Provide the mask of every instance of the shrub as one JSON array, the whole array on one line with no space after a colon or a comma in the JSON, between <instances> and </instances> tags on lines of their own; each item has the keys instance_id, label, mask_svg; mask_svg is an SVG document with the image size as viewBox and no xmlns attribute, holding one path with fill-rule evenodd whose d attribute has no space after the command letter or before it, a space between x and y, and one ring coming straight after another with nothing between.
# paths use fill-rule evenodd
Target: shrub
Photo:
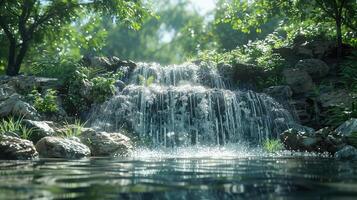
<instances>
[{"instance_id":1,"label":"shrub","mask_svg":"<svg viewBox=\"0 0 357 200\"><path fill-rule=\"evenodd\" d=\"M103 103L109 97L113 95L115 91L115 89L114 84L116 80L112 78L98 77L91 79L93 86L91 91L91 95L93 99L94 103Z\"/></svg>"},{"instance_id":2,"label":"shrub","mask_svg":"<svg viewBox=\"0 0 357 200\"><path fill-rule=\"evenodd\" d=\"M58 78L58 80L62 83L63 83L72 76L72 75L79 66L80 68L79 59L80 58L74 58L66 56L57 56L59 55L54 56L53 54L48 55L47 54L42 57L37 58L33 60L29 64L29 68L26 68L24 72L27 74L31 74L32 75L53 78Z\"/></svg>"},{"instance_id":3,"label":"shrub","mask_svg":"<svg viewBox=\"0 0 357 200\"><path fill-rule=\"evenodd\" d=\"M55 113L58 111L57 98L57 93L55 90L51 89L47 89L44 95L43 95L37 91L39 90L34 89L32 92L30 97L33 99L33 103L35 108L40 112L45 113Z\"/></svg>"},{"instance_id":4,"label":"shrub","mask_svg":"<svg viewBox=\"0 0 357 200\"><path fill-rule=\"evenodd\" d=\"M263 142L263 146L264 150L270 153L274 153L280 151L284 149L283 145L281 141L277 139L268 139Z\"/></svg>"},{"instance_id":5,"label":"shrub","mask_svg":"<svg viewBox=\"0 0 357 200\"><path fill-rule=\"evenodd\" d=\"M259 88L264 88L268 87L272 85L276 85L280 84L283 80L282 79L281 73L285 65L285 61L279 54L274 52L273 49L281 47L285 45L285 41L274 32L266 37L264 40L257 40L253 42L251 41L247 44L237 48L231 51L227 52L220 53L215 51L205 51L199 53L198 59L208 62L219 63L227 63L233 66L233 78L236 81L242 81L244 82L248 80L240 80L241 76L247 78L247 75L241 75L245 73L249 74L253 74L248 81L255 85ZM249 64L254 65L254 73L249 73L246 68L242 68L242 66L247 66L243 64Z\"/></svg>"},{"instance_id":6,"label":"shrub","mask_svg":"<svg viewBox=\"0 0 357 200\"><path fill-rule=\"evenodd\" d=\"M33 133L33 129L30 129L22 125L23 117L15 119L12 117L10 117L6 119L2 119L0 122L0 135L4 134L7 132L12 132L18 134L21 138L26 139L28 139L31 135Z\"/></svg>"},{"instance_id":7,"label":"shrub","mask_svg":"<svg viewBox=\"0 0 357 200\"><path fill-rule=\"evenodd\" d=\"M83 66L76 70L72 77L66 84L66 90L67 95L64 101L67 112L74 115L77 115L82 112L88 110L93 103L97 104L102 103L115 93L115 87L114 85L117 79L119 79L123 76L123 72L119 71L114 73L107 73L104 68L83 67Z\"/></svg>"}]
</instances>

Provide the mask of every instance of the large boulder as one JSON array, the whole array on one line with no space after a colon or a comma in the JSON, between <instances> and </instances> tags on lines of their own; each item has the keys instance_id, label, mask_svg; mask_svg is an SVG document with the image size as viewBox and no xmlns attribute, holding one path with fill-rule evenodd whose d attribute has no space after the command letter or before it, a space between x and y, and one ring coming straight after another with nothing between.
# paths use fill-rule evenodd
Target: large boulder
<instances>
[{"instance_id":1,"label":"large boulder","mask_svg":"<svg viewBox=\"0 0 357 200\"><path fill-rule=\"evenodd\" d=\"M295 68L303 70L307 72L312 78L317 78L315 79L321 78L329 74L329 67L324 61L317 59L302 59L304 60L300 60L295 66Z\"/></svg>"},{"instance_id":2,"label":"large boulder","mask_svg":"<svg viewBox=\"0 0 357 200\"><path fill-rule=\"evenodd\" d=\"M84 129L84 130L81 135L81 141L85 144L91 149L92 155L93 156L127 156L131 151L133 147L130 139L122 134L118 133L116 133L98 132L92 129Z\"/></svg>"},{"instance_id":3,"label":"large boulder","mask_svg":"<svg viewBox=\"0 0 357 200\"><path fill-rule=\"evenodd\" d=\"M348 145L345 146L345 147L338 151L334 154L336 158L343 159L353 160L357 160L357 149L355 147Z\"/></svg>"},{"instance_id":4,"label":"large boulder","mask_svg":"<svg viewBox=\"0 0 357 200\"><path fill-rule=\"evenodd\" d=\"M43 138L47 136L53 136L51 135L55 134L55 130L52 127L54 126L53 122L49 121L40 121L28 120L24 120L23 122L25 126L33 131L32 135L30 136L31 140L32 141L36 143L38 141Z\"/></svg>"},{"instance_id":5,"label":"large boulder","mask_svg":"<svg viewBox=\"0 0 357 200\"><path fill-rule=\"evenodd\" d=\"M38 152L37 152L35 147L31 141L22 139L12 136L8 136L8 134L3 134L5 135L0 136L0 159L13 160L18 160L33 159L38 157Z\"/></svg>"},{"instance_id":6,"label":"large boulder","mask_svg":"<svg viewBox=\"0 0 357 200\"><path fill-rule=\"evenodd\" d=\"M345 122L338 127L338 128L334 131L338 134L342 136L351 136L352 134L352 133L356 132L357 134L357 118L351 118L351 119Z\"/></svg>"},{"instance_id":7,"label":"large boulder","mask_svg":"<svg viewBox=\"0 0 357 200\"><path fill-rule=\"evenodd\" d=\"M294 93L300 94L301 93L305 93L313 90L314 86L314 84L310 75L305 71L301 69L288 68L283 71L283 75L286 82L291 88L292 89Z\"/></svg>"},{"instance_id":8,"label":"large boulder","mask_svg":"<svg viewBox=\"0 0 357 200\"><path fill-rule=\"evenodd\" d=\"M30 119L38 119L39 115L34 107L24 101L23 101L21 96L15 93L9 97L5 100L0 102L0 117L5 117L10 115L21 116Z\"/></svg>"},{"instance_id":9,"label":"large boulder","mask_svg":"<svg viewBox=\"0 0 357 200\"><path fill-rule=\"evenodd\" d=\"M49 136L51 137L45 137L40 140L36 145L36 148L39 153L40 157L51 158L56 158L75 159L79 159L88 156L90 156L91 153L89 148L85 145L79 142L75 139L66 138L60 137L53 137Z\"/></svg>"}]
</instances>

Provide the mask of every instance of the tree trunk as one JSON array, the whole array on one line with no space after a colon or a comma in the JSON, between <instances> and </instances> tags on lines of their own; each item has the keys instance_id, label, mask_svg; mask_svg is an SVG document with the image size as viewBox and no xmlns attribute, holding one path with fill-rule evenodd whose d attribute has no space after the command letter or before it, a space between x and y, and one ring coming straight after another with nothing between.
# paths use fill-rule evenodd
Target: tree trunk
<instances>
[{"instance_id":1,"label":"tree trunk","mask_svg":"<svg viewBox=\"0 0 357 200\"><path fill-rule=\"evenodd\" d=\"M6 74L10 76L15 76L19 74L20 68L24 58L27 52L28 48L28 42L23 42L21 46L18 54L16 56L16 42L10 42L8 60L8 64L6 70Z\"/></svg>"},{"instance_id":2,"label":"tree trunk","mask_svg":"<svg viewBox=\"0 0 357 200\"><path fill-rule=\"evenodd\" d=\"M18 70L15 69L17 69L16 64L16 41L14 40L10 40L8 56L8 62L6 70L6 74L10 76L16 76L18 74Z\"/></svg>"},{"instance_id":3,"label":"tree trunk","mask_svg":"<svg viewBox=\"0 0 357 200\"><path fill-rule=\"evenodd\" d=\"M336 34L337 38L337 56L338 62L342 56L343 46L342 40L342 36L341 19L336 19L336 26L337 36Z\"/></svg>"}]
</instances>

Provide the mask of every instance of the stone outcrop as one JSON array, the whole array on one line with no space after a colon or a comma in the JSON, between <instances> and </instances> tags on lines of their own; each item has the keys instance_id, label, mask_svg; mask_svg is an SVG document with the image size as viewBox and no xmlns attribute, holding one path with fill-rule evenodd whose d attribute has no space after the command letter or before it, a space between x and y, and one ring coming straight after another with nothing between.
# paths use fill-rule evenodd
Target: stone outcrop
<instances>
[{"instance_id":1,"label":"stone outcrop","mask_svg":"<svg viewBox=\"0 0 357 200\"><path fill-rule=\"evenodd\" d=\"M92 129L85 129L82 133L80 137L82 142L88 146L91 150L92 156L124 156L128 155L131 151L133 147L129 138L119 133L115 133L99 132Z\"/></svg>"},{"instance_id":2,"label":"stone outcrop","mask_svg":"<svg viewBox=\"0 0 357 200\"><path fill-rule=\"evenodd\" d=\"M36 144L36 148L39 153L40 157L47 158L56 158L75 159L79 159L88 156L90 156L91 153L89 148L85 145L81 143L76 139L67 138L59 137L44 137Z\"/></svg>"},{"instance_id":3,"label":"stone outcrop","mask_svg":"<svg viewBox=\"0 0 357 200\"><path fill-rule=\"evenodd\" d=\"M30 119L37 119L39 118L39 114L38 114L36 109L28 103L23 100L23 97L15 93L14 93L6 99L0 102L0 116L3 117L10 116L8 115L21 116Z\"/></svg>"},{"instance_id":4,"label":"stone outcrop","mask_svg":"<svg viewBox=\"0 0 357 200\"><path fill-rule=\"evenodd\" d=\"M0 138L0 159L13 160L22 160L33 159L38 157L38 152L37 152L35 147L31 141L18 138L19 137L12 136L8 136L12 134L8 134L4 133Z\"/></svg>"},{"instance_id":5,"label":"stone outcrop","mask_svg":"<svg viewBox=\"0 0 357 200\"><path fill-rule=\"evenodd\" d=\"M31 141L35 142L36 143L38 141L42 138L47 136L51 136L55 134L54 125L54 123L50 121L40 121L28 120L24 120L23 123L27 128L32 129L33 132L31 136L30 137Z\"/></svg>"}]
</instances>

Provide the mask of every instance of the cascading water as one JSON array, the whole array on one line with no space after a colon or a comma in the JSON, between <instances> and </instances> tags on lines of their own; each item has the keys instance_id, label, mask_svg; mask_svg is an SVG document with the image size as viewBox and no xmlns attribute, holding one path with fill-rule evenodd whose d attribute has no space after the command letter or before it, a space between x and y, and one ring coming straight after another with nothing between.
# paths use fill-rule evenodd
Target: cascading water
<instances>
[{"instance_id":1,"label":"cascading water","mask_svg":"<svg viewBox=\"0 0 357 200\"><path fill-rule=\"evenodd\" d=\"M208 64L200 66L190 63L163 67L157 64L140 63L130 76L128 85L121 91L101 106L99 110L94 114L93 127L108 131L118 131L123 127L130 128L141 139L152 142L154 146L170 147L196 145L219 145L247 141L261 141L267 138L276 137L280 133L295 123L290 113L272 98L264 94L241 90L233 91L228 89L228 82L223 80L216 69Z\"/></svg>"}]
</instances>

